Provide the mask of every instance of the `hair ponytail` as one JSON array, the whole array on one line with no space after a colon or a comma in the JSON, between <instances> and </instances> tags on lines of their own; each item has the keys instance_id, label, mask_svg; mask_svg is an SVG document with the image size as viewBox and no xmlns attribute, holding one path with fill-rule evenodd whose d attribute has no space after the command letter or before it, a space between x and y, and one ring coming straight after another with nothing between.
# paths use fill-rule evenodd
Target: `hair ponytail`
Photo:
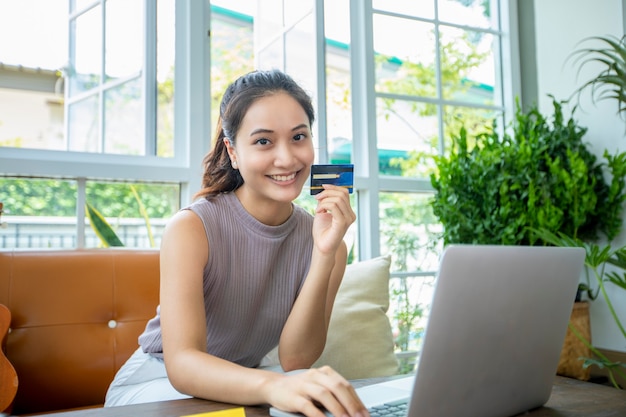
<instances>
[{"instance_id":1,"label":"hair ponytail","mask_svg":"<svg viewBox=\"0 0 626 417\"><path fill-rule=\"evenodd\" d=\"M202 179L202 189L195 194L193 198L204 197L209 197L220 193L233 191L243 184L243 179L238 171L232 167L226 146L224 143L225 136L220 117L218 120L214 141L213 149L204 157L203 162L204 171Z\"/></svg>"}]
</instances>

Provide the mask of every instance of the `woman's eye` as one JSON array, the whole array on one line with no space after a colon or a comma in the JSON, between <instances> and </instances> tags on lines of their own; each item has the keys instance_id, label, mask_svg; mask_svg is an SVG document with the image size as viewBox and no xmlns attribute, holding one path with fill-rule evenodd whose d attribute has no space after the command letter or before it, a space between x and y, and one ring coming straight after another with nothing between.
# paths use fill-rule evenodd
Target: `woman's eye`
<instances>
[{"instance_id":1,"label":"woman's eye","mask_svg":"<svg viewBox=\"0 0 626 417\"><path fill-rule=\"evenodd\" d=\"M296 141L300 141L305 139L306 137L306 135L301 133L302 134L299 134L295 135L293 139Z\"/></svg>"},{"instance_id":2,"label":"woman's eye","mask_svg":"<svg viewBox=\"0 0 626 417\"><path fill-rule=\"evenodd\" d=\"M267 145L271 142L267 139L263 138L262 139L258 139L256 142L257 144L262 145Z\"/></svg>"}]
</instances>

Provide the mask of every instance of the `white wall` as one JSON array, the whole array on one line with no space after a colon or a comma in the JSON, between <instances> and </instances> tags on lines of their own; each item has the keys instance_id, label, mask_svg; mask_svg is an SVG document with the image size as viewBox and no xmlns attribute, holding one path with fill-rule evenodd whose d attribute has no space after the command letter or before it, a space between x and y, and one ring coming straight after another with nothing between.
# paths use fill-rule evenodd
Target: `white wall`
<instances>
[{"instance_id":1,"label":"white wall","mask_svg":"<svg viewBox=\"0 0 626 417\"><path fill-rule=\"evenodd\" d=\"M612 35L620 37L624 34L623 7L623 0L534 0L536 62L537 70L537 101L543 114L552 113L552 101L546 94L552 94L558 99L568 99L578 87L597 72L590 66L578 76L576 68L568 58L571 53L580 47L578 43L586 37ZM621 120L616 114L617 106L616 102L609 100L592 103L587 95L583 95L579 108L574 115L580 125L588 127L586 139L591 145L595 153L600 157L606 148L611 152L626 150L626 121ZM626 341L615 325L604 302L596 299L591 305L592 329L592 341L595 346L603 348L626 352ZM614 287L609 296L626 326L626 291ZM622 233L615 243L621 245L626 244L626 233ZM593 43L583 43L587 46L593 46Z\"/></svg>"}]
</instances>

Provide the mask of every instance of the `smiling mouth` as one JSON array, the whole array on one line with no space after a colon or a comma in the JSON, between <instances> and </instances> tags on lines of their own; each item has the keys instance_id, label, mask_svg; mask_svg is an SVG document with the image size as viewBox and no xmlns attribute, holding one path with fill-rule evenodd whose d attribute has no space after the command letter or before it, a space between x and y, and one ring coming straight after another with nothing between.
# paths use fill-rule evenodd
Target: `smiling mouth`
<instances>
[{"instance_id":1,"label":"smiling mouth","mask_svg":"<svg viewBox=\"0 0 626 417\"><path fill-rule=\"evenodd\" d=\"M269 175L270 178L275 181L280 182L285 182L293 180L296 176L297 173L293 173L289 175Z\"/></svg>"}]
</instances>

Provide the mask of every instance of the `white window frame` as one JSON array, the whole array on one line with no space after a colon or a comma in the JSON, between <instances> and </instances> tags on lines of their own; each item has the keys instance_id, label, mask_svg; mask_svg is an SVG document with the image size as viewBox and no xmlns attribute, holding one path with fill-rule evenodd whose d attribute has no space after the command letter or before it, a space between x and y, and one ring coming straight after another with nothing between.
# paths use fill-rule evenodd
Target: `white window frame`
<instances>
[{"instance_id":1,"label":"white window frame","mask_svg":"<svg viewBox=\"0 0 626 417\"><path fill-rule=\"evenodd\" d=\"M383 95L375 92L375 77L373 41L373 9L371 0L350 0L351 48L351 71L352 83L351 88L353 112L353 156L355 167L355 189L358 193L358 232L359 257L364 260L380 255L379 192L433 193L433 189L429 180L423 179L379 175L376 120L376 98ZM500 0L501 31L495 35L500 37L500 54L498 60L502 75L502 106L505 112L505 120L512 120L515 107L515 97L521 94L520 79L517 15L517 0ZM439 120L439 137L443 138L443 123ZM473 107L463 102L464 107Z\"/></svg>"},{"instance_id":2,"label":"white window frame","mask_svg":"<svg viewBox=\"0 0 626 417\"><path fill-rule=\"evenodd\" d=\"M4 176L49 177L58 177L72 179L99 179L133 181L148 181L181 183L181 202L190 201L194 191L200 187L202 157L207 152L210 145L210 111L210 74L203 69L210 67L210 58L208 37L210 17L210 4L208 0L191 2L184 0L176 0L176 46L175 133L175 156L171 158L161 158L153 155L141 156L116 155L63 151L53 151L4 147L0 148L0 164ZM84 205L79 201L78 208ZM157 142L148 138L153 143Z\"/></svg>"},{"instance_id":3,"label":"white window frame","mask_svg":"<svg viewBox=\"0 0 626 417\"><path fill-rule=\"evenodd\" d=\"M110 180L172 182L181 184L181 206L190 203L193 193L201 187L202 159L211 147L210 92L210 0L176 0L175 108L174 157L134 156L39 150L0 147L0 165L3 176L56 177L77 180L79 184L78 224L83 226L84 186L86 180ZM372 0L350 0L351 44L351 63L355 178L358 212L359 259L367 259L380 255L379 192L433 193L428 180L379 175L376 130L372 25ZM517 16L517 0L500 0L500 6L502 19L501 56L503 91L503 104L511 118L515 107L514 98L521 93ZM324 37L317 36L318 43L314 58L317 62L318 89L318 130L325 132L325 117L324 100L320 100L325 96ZM315 13L317 31L323 31L323 2L316 0ZM320 161L327 161L326 143L320 143Z\"/></svg>"}]
</instances>

